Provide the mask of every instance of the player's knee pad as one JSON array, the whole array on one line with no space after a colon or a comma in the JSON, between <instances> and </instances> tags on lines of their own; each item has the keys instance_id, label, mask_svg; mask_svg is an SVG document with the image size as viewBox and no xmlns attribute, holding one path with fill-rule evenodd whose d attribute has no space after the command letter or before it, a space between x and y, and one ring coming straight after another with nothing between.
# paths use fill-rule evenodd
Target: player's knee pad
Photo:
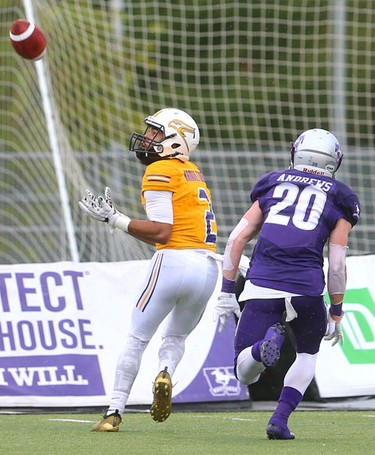
<instances>
[{"instance_id":1,"label":"player's knee pad","mask_svg":"<svg viewBox=\"0 0 375 455\"><path fill-rule=\"evenodd\" d=\"M144 350L147 345L148 345L148 341L141 340L141 339L131 334L129 334L127 338L127 345L130 349L131 348L138 350Z\"/></svg>"},{"instance_id":2,"label":"player's knee pad","mask_svg":"<svg viewBox=\"0 0 375 455\"><path fill-rule=\"evenodd\" d=\"M119 358L119 362L139 365L143 354L148 344L149 343L131 335L128 335L125 346Z\"/></svg>"}]
</instances>

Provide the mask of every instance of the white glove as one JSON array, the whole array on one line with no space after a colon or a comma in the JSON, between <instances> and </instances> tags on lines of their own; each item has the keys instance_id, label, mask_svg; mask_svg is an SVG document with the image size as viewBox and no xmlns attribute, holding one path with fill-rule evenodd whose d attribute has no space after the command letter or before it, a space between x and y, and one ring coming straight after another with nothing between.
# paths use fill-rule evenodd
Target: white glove
<instances>
[{"instance_id":1,"label":"white glove","mask_svg":"<svg viewBox=\"0 0 375 455\"><path fill-rule=\"evenodd\" d=\"M333 346L334 346L339 342L342 346L344 342L344 338L341 326L341 320L344 314L344 312L343 311L341 317L335 316L336 319L333 318L329 312L328 314L328 318L327 329L325 335L324 340L328 341L333 340L332 345Z\"/></svg>"},{"instance_id":2,"label":"white glove","mask_svg":"<svg viewBox=\"0 0 375 455\"><path fill-rule=\"evenodd\" d=\"M111 227L114 227L115 223L117 219L120 215L117 211L113 206L110 192L110 188L106 187L104 199L102 196L96 197L86 188L86 195L78 202L79 206L84 213L93 219L99 221L104 222L108 222Z\"/></svg>"},{"instance_id":3,"label":"white glove","mask_svg":"<svg viewBox=\"0 0 375 455\"><path fill-rule=\"evenodd\" d=\"M221 292L218 298L214 311L213 317L215 322L219 319L220 324L219 328L219 332L222 332L231 314L235 314L239 319L240 315L240 308L234 293L229 293Z\"/></svg>"}]
</instances>

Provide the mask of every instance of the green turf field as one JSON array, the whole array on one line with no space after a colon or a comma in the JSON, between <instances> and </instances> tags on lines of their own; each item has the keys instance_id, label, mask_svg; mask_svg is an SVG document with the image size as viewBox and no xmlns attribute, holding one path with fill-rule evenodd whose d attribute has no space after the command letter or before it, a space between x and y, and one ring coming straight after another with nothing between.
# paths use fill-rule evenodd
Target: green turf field
<instances>
[{"instance_id":1,"label":"green turf field","mask_svg":"<svg viewBox=\"0 0 375 455\"><path fill-rule=\"evenodd\" d=\"M118 433L90 433L90 427L100 416L93 414L42 414L0 415L1 440L0 441L1 453L16 455L30 454L41 455L84 455L98 454L129 455L166 454L207 455L235 454L270 455L303 455L338 454L342 455L375 454L374 434L375 426L375 411L299 411L294 413L290 420L290 427L297 437L293 441L271 441L266 438L265 428L271 413L262 411L229 412L175 412L165 423L154 423L148 414L140 413L127 413Z\"/></svg>"}]
</instances>

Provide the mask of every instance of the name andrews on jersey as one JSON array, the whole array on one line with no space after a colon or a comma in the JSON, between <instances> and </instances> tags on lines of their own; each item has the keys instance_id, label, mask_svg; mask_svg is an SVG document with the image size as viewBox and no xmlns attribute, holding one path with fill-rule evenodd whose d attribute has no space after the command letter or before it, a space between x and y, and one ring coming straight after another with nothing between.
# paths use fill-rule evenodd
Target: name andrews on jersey
<instances>
[{"instance_id":1,"label":"name andrews on jersey","mask_svg":"<svg viewBox=\"0 0 375 455\"><path fill-rule=\"evenodd\" d=\"M277 181L288 182L300 182L308 185L312 185L317 187L321 189L322 191L327 192L332 188L333 184L333 182L331 182L310 177L297 175L291 175L283 174L278 177Z\"/></svg>"}]
</instances>

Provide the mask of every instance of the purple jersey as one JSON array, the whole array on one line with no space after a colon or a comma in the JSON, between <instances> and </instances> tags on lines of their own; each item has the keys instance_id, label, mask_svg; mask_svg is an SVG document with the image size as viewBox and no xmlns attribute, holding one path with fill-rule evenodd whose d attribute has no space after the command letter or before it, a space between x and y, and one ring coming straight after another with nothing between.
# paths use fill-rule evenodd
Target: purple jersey
<instances>
[{"instance_id":1,"label":"purple jersey","mask_svg":"<svg viewBox=\"0 0 375 455\"><path fill-rule=\"evenodd\" d=\"M315 176L293 169L288 170L271 172L263 176L255 185L250 197L253 202L258 201L264 217L264 222L253 252L246 278L256 285L302 295L315 296L322 294L325 286L325 279L323 269L323 247L339 219L343 218L354 226L358 221L360 213L359 199L348 186L341 182L326 176Z\"/></svg>"}]
</instances>

